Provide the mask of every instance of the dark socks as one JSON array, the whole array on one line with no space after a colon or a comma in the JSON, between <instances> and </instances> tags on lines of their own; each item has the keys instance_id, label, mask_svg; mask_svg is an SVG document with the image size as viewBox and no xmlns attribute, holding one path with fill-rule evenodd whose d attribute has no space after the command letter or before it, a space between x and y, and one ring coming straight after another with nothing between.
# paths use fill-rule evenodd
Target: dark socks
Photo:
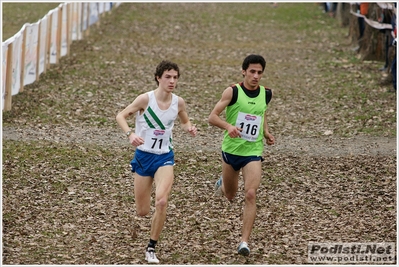
<instances>
[{"instance_id":1,"label":"dark socks","mask_svg":"<svg viewBox=\"0 0 399 267\"><path fill-rule=\"evenodd\" d=\"M155 249L155 247L157 243L157 241L155 240L150 239L149 243L148 244L147 248L151 248Z\"/></svg>"}]
</instances>

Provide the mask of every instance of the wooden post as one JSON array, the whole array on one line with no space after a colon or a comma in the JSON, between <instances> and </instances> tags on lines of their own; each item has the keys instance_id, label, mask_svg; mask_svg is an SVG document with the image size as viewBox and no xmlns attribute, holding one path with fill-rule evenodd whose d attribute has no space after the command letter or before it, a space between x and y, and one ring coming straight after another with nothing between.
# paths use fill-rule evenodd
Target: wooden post
<instances>
[{"instance_id":1,"label":"wooden post","mask_svg":"<svg viewBox=\"0 0 399 267\"><path fill-rule=\"evenodd\" d=\"M80 23L77 25L81 26L78 28L80 28L80 32L78 40L79 40L83 39L84 35L82 34L84 34L83 30L84 26L84 3L80 3L79 14L80 19Z\"/></svg>"},{"instance_id":2,"label":"wooden post","mask_svg":"<svg viewBox=\"0 0 399 267\"><path fill-rule=\"evenodd\" d=\"M39 74L40 60L40 56L41 38L41 28L42 20L41 20L38 25L38 40L36 54L36 76L35 80L38 81L39 79Z\"/></svg>"},{"instance_id":3,"label":"wooden post","mask_svg":"<svg viewBox=\"0 0 399 267\"><path fill-rule=\"evenodd\" d=\"M23 92L24 86L25 67L25 66L26 40L26 25L24 25L23 28L22 38L23 38L22 42L21 51L21 60L20 64L21 68L20 81L20 87L19 92Z\"/></svg>"},{"instance_id":4,"label":"wooden post","mask_svg":"<svg viewBox=\"0 0 399 267\"><path fill-rule=\"evenodd\" d=\"M105 10L105 5L108 3L104 2L99 2L99 5L102 5L102 11L104 12L101 13L101 17L104 17L106 13Z\"/></svg>"},{"instance_id":5,"label":"wooden post","mask_svg":"<svg viewBox=\"0 0 399 267\"><path fill-rule=\"evenodd\" d=\"M98 13L96 25L99 29L100 25L100 13L99 15L100 10L99 5L104 3L98 3L96 4L97 10L97 15Z\"/></svg>"},{"instance_id":6,"label":"wooden post","mask_svg":"<svg viewBox=\"0 0 399 267\"><path fill-rule=\"evenodd\" d=\"M70 53L70 46L72 42L72 21L73 7L74 3L68 3L67 6L67 55L71 54Z\"/></svg>"},{"instance_id":7,"label":"wooden post","mask_svg":"<svg viewBox=\"0 0 399 267\"><path fill-rule=\"evenodd\" d=\"M56 64L60 64L59 63L61 52L61 48L62 42L61 44L62 36L62 13L63 7L61 4L60 7L58 9L58 15L57 32L57 39L56 37L57 47Z\"/></svg>"},{"instance_id":8,"label":"wooden post","mask_svg":"<svg viewBox=\"0 0 399 267\"><path fill-rule=\"evenodd\" d=\"M47 15L47 22L45 32L46 30L44 42L42 45L44 46L44 51L45 55L44 56L44 60L43 73L46 73L47 65L47 57L49 46L48 42L49 30L49 18Z\"/></svg>"},{"instance_id":9,"label":"wooden post","mask_svg":"<svg viewBox=\"0 0 399 267\"><path fill-rule=\"evenodd\" d=\"M79 2L81 3L76 3L78 7L77 8L77 36L77 40L81 40L82 38L82 9L83 3Z\"/></svg>"},{"instance_id":10,"label":"wooden post","mask_svg":"<svg viewBox=\"0 0 399 267\"><path fill-rule=\"evenodd\" d=\"M48 22L47 29L47 40L46 55L46 59L45 66L46 64L45 71L46 73L46 69L50 68L51 49L51 39L53 24L52 26L53 14L52 12L48 18L47 24Z\"/></svg>"},{"instance_id":11,"label":"wooden post","mask_svg":"<svg viewBox=\"0 0 399 267\"><path fill-rule=\"evenodd\" d=\"M86 7L87 11L86 16L86 28L85 35L83 36L88 37L90 33L90 3L91 2L87 3Z\"/></svg>"},{"instance_id":12,"label":"wooden post","mask_svg":"<svg viewBox=\"0 0 399 267\"><path fill-rule=\"evenodd\" d=\"M6 74L6 87L4 103L4 110L7 111L11 110L12 98L12 87L13 67L13 48L14 42L12 42L8 44L7 57L7 64L6 69L7 67Z\"/></svg>"}]
</instances>

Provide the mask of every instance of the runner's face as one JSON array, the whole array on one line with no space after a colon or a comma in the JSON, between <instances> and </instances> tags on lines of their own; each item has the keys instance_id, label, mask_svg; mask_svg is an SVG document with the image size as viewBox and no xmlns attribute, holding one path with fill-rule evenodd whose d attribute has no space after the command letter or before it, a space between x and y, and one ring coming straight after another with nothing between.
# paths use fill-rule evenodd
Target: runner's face
<instances>
[{"instance_id":1,"label":"runner's face","mask_svg":"<svg viewBox=\"0 0 399 267\"><path fill-rule=\"evenodd\" d=\"M171 69L171 70L164 71L163 75L159 78L158 77L159 87L162 88L167 91L173 91L174 87L175 89L177 84L178 78L178 72L175 70Z\"/></svg>"},{"instance_id":2,"label":"runner's face","mask_svg":"<svg viewBox=\"0 0 399 267\"><path fill-rule=\"evenodd\" d=\"M259 64L250 64L247 70L242 70L242 74L244 75L244 80L245 86L249 89L256 89L258 86L261 78L263 74L263 72L261 64L257 63Z\"/></svg>"}]
</instances>

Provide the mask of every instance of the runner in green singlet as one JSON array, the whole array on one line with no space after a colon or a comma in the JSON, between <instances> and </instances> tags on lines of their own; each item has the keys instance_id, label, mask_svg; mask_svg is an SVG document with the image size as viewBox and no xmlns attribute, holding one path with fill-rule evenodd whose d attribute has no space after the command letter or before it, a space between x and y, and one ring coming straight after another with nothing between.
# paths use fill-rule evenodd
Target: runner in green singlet
<instances>
[{"instance_id":1,"label":"runner in green singlet","mask_svg":"<svg viewBox=\"0 0 399 267\"><path fill-rule=\"evenodd\" d=\"M222 175L215 185L216 193L223 195L230 201L235 197L238 189L238 180L240 171L242 171L244 181L245 201L243 216L243 224L240 242L238 248L238 253L247 257L250 252L248 245L248 241L252 230L256 215L256 192L260 184L262 173L262 155L264 146L263 141L264 137L268 145L274 145L275 139L269 131L266 116L267 105L271 99L272 93L271 89L258 85L265 70L266 63L265 59L259 55L249 55L244 60L242 66L242 74L244 78L243 82L231 86L225 89L220 100L217 103L209 116L209 123L222 129L225 130L222 145ZM226 119L221 119L220 114L225 110L226 112Z\"/></svg>"}]
</instances>

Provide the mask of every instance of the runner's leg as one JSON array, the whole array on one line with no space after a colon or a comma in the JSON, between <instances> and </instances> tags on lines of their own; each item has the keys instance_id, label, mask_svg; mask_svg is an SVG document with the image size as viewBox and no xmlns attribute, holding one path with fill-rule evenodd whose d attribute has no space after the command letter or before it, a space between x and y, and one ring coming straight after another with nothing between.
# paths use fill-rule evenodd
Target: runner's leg
<instances>
[{"instance_id":1,"label":"runner's leg","mask_svg":"<svg viewBox=\"0 0 399 267\"><path fill-rule=\"evenodd\" d=\"M150 212L151 196L151 192L152 188L153 178L149 176L141 176L135 172L134 177L134 191L136 206L136 211L137 215L141 216L145 216L146 215Z\"/></svg>"},{"instance_id":2,"label":"runner's leg","mask_svg":"<svg viewBox=\"0 0 399 267\"><path fill-rule=\"evenodd\" d=\"M156 188L155 195L155 212L152 219L151 229L151 233L150 238L154 240L158 240L160 235L166 219L166 215L168 200L169 195L171 191L174 178L173 166L171 165L169 166L160 167L155 174L154 180Z\"/></svg>"},{"instance_id":3,"label":"runner's leg","mask_svg":"<svg viewBox=\"0 0 399 267\"><path fill-rule=\"evenodd\" d=\"M222 185L222 190L227 199L231 201L235 196L238 189L238 179L240 171L235 171L232 166L223 161L222 164L222 176L223 180Z\"/></svg>"},{"instance_id":4,"label":"runner's leg","mask_svg":"<svg viewBox=\"0 0 399 267\"><path fill-rule=\"evenodd\" d=\"M262 169L261 164L261 160L257 161L253 161L249 163L243 167L244 186L245 196L245 203L243 217L243 224L241 241L248 242L249 237L255 220L256 214L256 192L260 185Z\"/></svg>"}]
</instances>

